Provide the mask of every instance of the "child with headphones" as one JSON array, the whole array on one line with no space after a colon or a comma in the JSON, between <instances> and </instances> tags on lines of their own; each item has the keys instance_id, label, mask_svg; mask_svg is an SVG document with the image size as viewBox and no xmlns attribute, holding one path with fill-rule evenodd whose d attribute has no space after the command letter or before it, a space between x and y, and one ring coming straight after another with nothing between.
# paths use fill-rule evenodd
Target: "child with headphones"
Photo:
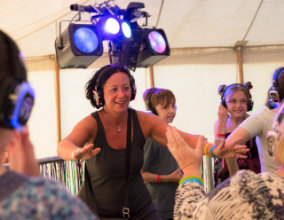
<instances>
[{"instance_id":1,"label":"child with headphones","mask_svg":"<svg viewBox=\"0 0 284 220\"><path fill-rule=\"evenodd\" d=\"M238 219L284 219L284 125L284 115L283 106L276 115L273 130L268 133L273 136L274 141L274 145L272 149L275 163L279 165L279 169L274 172L267 172L256 174L249 170L240 170L233 176L220 184L214 189L210 193L206 194L203 187L200 183L197 178L191 181L181 181L176 193L174 219L217 219L227 220ZM202 163L202 148L199 147L193 148L187 144L174 127L168 127L167 135L168 141L168 147L180 166L184 173L184 178L200 174L199 170ZM202 147L204 139L201 136L197 145Z\"/></svg>"},{"instance_id":2,"label":"child with headphones","mask_svg":"<svg viewBox=\"0 0 284 220\"><path fill-rule=\"evenodd\" d=\"M173 219L173 210L175 198L175 193L178 186L178 181L182 178L182 174L175 159L170 152L167 147L161 145L150 138L148 138L144 147L144 163L142 171L142 175L148 189L154 202L158 208L160 214L163 219ZM176 114L176 100L172 90L157 88L153 87L144 91L143 96L147 110L159 117L168 124L173 122Z\"/></svg>"},{"instance_id":3,"label":"child with headphones","mask_svg":"<svg viewBox=\"0 0 284 220\"><path fill-rule=\"evenodd\" d=\"M269 154L269 143L266 136L268 131L272 129L272 123L276 113L279 109L280 105L283 100L284 96L284 66L276 69L273 75L272 82L272 86L268 92L268 98L266 104L259 109L252 115L240 124L229 136L226 140L225 147L228 143L229 146L232 140L237 137L241 137L243 139L238 143L243 143L247 142L251 138L257 137L257 144L258 152L260 160L261 168L261 172L269 171L273 171L277 170L278 166L273 159ZM239 168L236 159L227 159L226 161L231 175L235 174Z\"/></svg>"},{"instance_id":4,"label":"child with headphones","mask_svg":"<svg viewBox=\"0 0 284 220\"><path fill-rule=\"evenodd\" d=\"M248 111L251 111L253 107L253 103L251 95L249 90L252 88L251 82L247 82L244 84L235 83L227 86L225 85L219 85L218 92L221 96L221 102L218 109L218 119L215 123L214 128L215 140L215 144L218 144L225 140L243 121L249 117ZM256 173L260 173L260 163L255 138L252 138L245 143L251 151L247 153L247 159L238 158L237 162L240 169L250 169ZM220 159L215 162L216 174L215 185L225 180L230 176L228 168L225 160Z\"/></svg>"},{"instance_id":5,"label":"child with headphones","mask_svg":"<svg viewBox=\"0 0 284 220\"><path fill-rule=\"evenodd\" d=\"M39 174L39 166L35 157L33 145L29 138L29 133L26 124L30 116L34 101L34 91L27 81L27 76L26 69L20 56L20 52L15 42L6 34L0 30L0 163L4 163L4 157L8 150L9 162L9 170L0 165L0 219L77 219L97 219L83 202L64 189L54 181L37 177Z\"/></svg>"}]
</instances>

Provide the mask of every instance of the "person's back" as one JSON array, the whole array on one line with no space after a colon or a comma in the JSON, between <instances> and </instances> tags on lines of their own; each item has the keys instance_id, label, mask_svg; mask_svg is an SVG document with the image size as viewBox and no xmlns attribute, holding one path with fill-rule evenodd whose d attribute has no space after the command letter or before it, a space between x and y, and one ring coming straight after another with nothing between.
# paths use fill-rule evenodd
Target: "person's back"
<instances>
[{"instance_id":1,"label":"person's back","mask_svg":"<svg viewBox=\"0 0 284 220\"><path fill-rule=\"evenodd\" d=\"M243 219L275 219L279 220L284 219L284 128L284 124L283 120L284 116L284 104L275 118L273 130L268 133L268 137L273 144L272 155L275 161L279 166L278 170L274 172L267 172L256 174L249 170L240 170L235 175L218 185L214 190L206 195L203 188L203 181L200 177L199 171L202 160L202 144L205 138L200 136L198 145L195 149L186 144L174 128L168 128L167 134L168 140L168 145L171 152L178 162L186 177L181 180L176 194L175 213L175 219L222 219L226 220ZM237 145L236 149L242 145Z\"/></svg>"},{"instance_id":2,"label":"person's back","mask_svg":"<svg viewBox=\"0 0 284 220\"><path fill-rule=\"evenodd\" d=\"M39 166L35 157L33 145L29 138L29 133L26 124L29 118L34 102L34 91L27 81L26 70L20 56L18 47L12 39L0 30L0 163L4 163L7 151L9 159L9 168L0 165L0 219L6 220L23 219L75 219L96 219L92 212L88 209L84 203L65 189L57 183L53 181L39 177Z\"/></svg>"},{"instance_id":3,"label":"person's back","mask_svg":"<svg viewBox=\"0 0 284 220\"><path fill-rule=\"evenodd\" d=\"M11 171L7 171L2 175L0 177L0 219L52 219L72 219L76 220L81 218L88 219L96 219L86 206L86 205L77 198L73 196L57 183L52 180L45 179L37 177L31 177Z\"/></svg>"},{"instance_id":4,"label":"person's back","mask_svg":"<svg viewBox=\"0 0 284 220\"><path fill-rule=\"evenodd\" d=\"M176 195L175 208L175 219L191 219L188 217L192 215L192 219L218 219L226 220L239 219L264 219L278 219L276 220L284 219L283 207L284 201L283 192L284 194L284 178L279 176L274 173L266 173L256 174L249 170L240 170L232 177L224 181L220 184L211 192L205 195L203 187L197 184L184 184L182 188L179 188Z\"/></svg>"}]
</instances>

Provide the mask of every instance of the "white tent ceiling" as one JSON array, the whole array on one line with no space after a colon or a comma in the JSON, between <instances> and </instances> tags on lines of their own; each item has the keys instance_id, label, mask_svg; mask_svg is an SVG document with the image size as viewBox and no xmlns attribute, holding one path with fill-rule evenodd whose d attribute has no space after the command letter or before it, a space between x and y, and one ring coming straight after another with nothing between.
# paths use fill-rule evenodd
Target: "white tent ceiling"
<instances>
[{"instance_id":1,"label":"white tent ceiling","mask_svg":"<svg viewBox=\"0 0 284 220\"><path fill-rule=\"evenodd\" d=\"M165 30L171 48L192 48L215 47L234 47L237 41L247 41L247 46L275 45L284 46L284 0L179 0L137 0L137 2L144 2L146 11L152 16L149 19L149 26L154 26L162 28ZM85 5L92 5L103 1L93 0L94 1L53 0L0 0L0 28L11 35L18 43L26 57L32 57L50 55L55 53L54 44L55 39L58 34L58 22L64 19L70 19L77 13L70 11L69 6L75 3ZM121 8L126 8L130 0L116 0L115 2ZM141 19L142 24L145 19Z\"/></svg>"}]
</instances>

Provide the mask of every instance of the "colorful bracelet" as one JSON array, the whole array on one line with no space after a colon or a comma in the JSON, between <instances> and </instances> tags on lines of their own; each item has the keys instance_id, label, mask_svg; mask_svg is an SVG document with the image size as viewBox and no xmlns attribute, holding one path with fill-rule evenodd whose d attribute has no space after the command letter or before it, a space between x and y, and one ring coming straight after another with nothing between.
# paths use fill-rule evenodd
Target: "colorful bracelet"
<instances>
[{"instance_id":1,"label":"colorful bracelet","mask_svg":"<svg viewBox=\"0 0 284 220\"><path fill-rule=\"evenodd\" d=\"M214 156L213 150L218 146L214 145L213 145L210 150L210 152L213 158L214 157L215 159L219 158L215 155Z\"/></svg>"},{"instance_id":2,"label":"colorful bracelet","mask_svg":"<svg viewBox=\"0 0 284 220\"><path fill-rule=\"evenodd\" d=\"M157 175L157 183L160 183L161 181L161 175Z\"/></svg>"},{"instance_id":3,"label":"colorful bracelet","mask_svg":"<svg viewBox=\"0 0 284 220\"><path fill-rule=\"evenodd\" d=\"M207 154L207 147L209 144L213 144L209 142L205 145L204 150L204 155L207 155L205 156L209 157L211 156Z\"/></svg>"},{"instance_id":4,"label":"colorful bracelet","mask_svg":"<svg viewBox=\"0 0 284 220\"><path fill-rule=\"evenodd\" d=\"M202 187L204 183L202 178L195 176L186 176L188 177L184 177L179 181L179 185L182 185L188 182L195 182L201 185Z\"/></svg>"},{"instance_id":5,"label":"colorful bracelet","mask_svg":"<svg viewBox=\"0 0 284 220\"><path fill-rule=\"evenodd\" d=\"M216 133L217 138L218 137L222 137L225 138L226 136L226 134L222 133Z\"/></svg>"}]
</instances>

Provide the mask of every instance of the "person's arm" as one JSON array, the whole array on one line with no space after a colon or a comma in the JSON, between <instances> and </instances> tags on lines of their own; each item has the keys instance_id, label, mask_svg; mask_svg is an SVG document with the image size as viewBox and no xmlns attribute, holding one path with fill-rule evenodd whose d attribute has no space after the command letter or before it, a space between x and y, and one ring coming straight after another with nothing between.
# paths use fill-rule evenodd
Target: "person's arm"
<instances>
[{"instance_id":1,"label":"person's arm","mask_svg":"<svg viewBox=\"0 0 284 220\"><path fill-rule=\"evenodd\" d=\"M249 132L245 129L241 127L238 127L227 137L226 141L225 146L230 145L234 139L235 140L236 138L240 138L238 142L236 143L240 144L244 144L245 143L251 138ZM233 176L239 169L237 162L238 161L234 158L230 158L232 159L226 159L226 164L227 162L228 169L230 173L230 176Z\"/></svg>"},{"instance_id":2,"label":"person's arm","mask_svg":"<svg viewBox=\"0 0 284 220\"><path fill-rule=\"evenodd\" d=\"M145 144L144 147L144 161L142 171L141 169L141 174L143 178L144 182L157 182L155 183L164 182L177 182L181 179L181 174L180 169L175 170L175 171L168 175L162 175L159 173L153 173L148 170L152 170L152 167L157 165L152 165L157 163L157 158L159 162L159 159L156 157L160 157L160 151L159 149L164 146L161 146L151 139L148 139Z\"/></svg>"},{"instance_id":3,"label":"person's arm","mask_svg":"<svg viewBox=\"0 0 284 220\"><path fill-rule=\"evenodd\" d=\"M60 157L65 160L74 160L81 159L85 160L89 159L94 156L100 152L100 148L97 148L93 150L93 144L88 144L89 139L95 139L94 132L96 135L96 128L97 130L96 121L92 116L87 116L87 117L80 121L73 129L70 134L59 143L57 150Z\"/></svg>"},{"instance_id":4,"label":"person's arm","mask_svg":"<svg viewBox=\"0 0 284 220\"><path fill-rule=\"evenodd\" d=\"M229 117L227 108L226 108L221 104L220 103L218 110L218 120L215 122L214 127L214 133L215 137L214 142L215 145L219 145L221 143L225 140L226 130L226 126L228 117Z\"/></svg>"},{"instance_id":5,"label":"person's arm","mask_svg":"<svg viewBox=\"0 0 284 220\"><path fill-rule=\"evenodd\" d=\"M144 182L154 182L158 183L163 182L177 182L181 179L182 175L181 174L181 170L179 168L175 170L175 171L168 175L155 174L150 172L148 172L143 169L142 168L141 172Z\"/></svg>"},{"instance_id":6,"label":"person's arm","mask_svg":"<svg viewBox=\"0 0 284 220\"><path fill-rule=\"evenodd\" d=\"M154 115L143 112L138 112L137 110L140 124L144 133L145 138L149 137L164 146L167 146L167 142L166 133L167 127L172 127L158 117ZM203 141L203 153L209 156L213 156L212 153L217 157L222 158L245 158L248 156L242 155L248 151L245 145L241 145L236 148L234 142L233 142L225 147L223 142L217 146L213 146L215 145L206 141ZM199 135L194 135L178 130L178 131L187 144L191 147L195 148L197 144L198 139Z\"/></svg>"}]
</instances>

